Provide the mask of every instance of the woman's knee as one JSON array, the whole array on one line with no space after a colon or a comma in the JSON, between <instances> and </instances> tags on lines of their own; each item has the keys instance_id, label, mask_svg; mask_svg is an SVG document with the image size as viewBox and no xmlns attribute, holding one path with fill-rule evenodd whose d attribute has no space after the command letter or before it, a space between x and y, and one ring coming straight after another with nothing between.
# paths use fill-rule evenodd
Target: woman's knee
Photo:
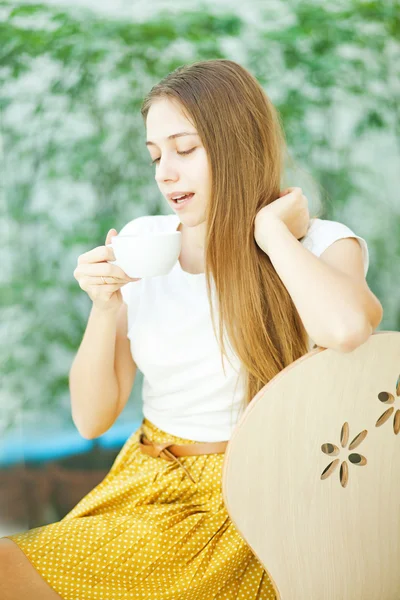
<instances>
[{"instance_id":1,"label":"woman's knee","mask_svg":"<svg viewBox=\"0 0 400 600\"><path fill-rule=\"evenodd\" d=\"M7 572L12 566L15 562L16 558L18 560L19 556L17 551L18 549L15 543L11 540L7 538L0 538L0 570L1 580L7 573Z\"/></svg>"},{"instance_id":2,"label":"woman's knee","mask_svg":"<svg viewBox=\"0 0 400 600\"><path fill-rule=\"evenodd\" d=\"M48 585L22 551L13 541L7 538L0 538L0 596L1 600L23 600L26 598L30 600L60 600L61 597Z\"/></svg>"}]
</instances>

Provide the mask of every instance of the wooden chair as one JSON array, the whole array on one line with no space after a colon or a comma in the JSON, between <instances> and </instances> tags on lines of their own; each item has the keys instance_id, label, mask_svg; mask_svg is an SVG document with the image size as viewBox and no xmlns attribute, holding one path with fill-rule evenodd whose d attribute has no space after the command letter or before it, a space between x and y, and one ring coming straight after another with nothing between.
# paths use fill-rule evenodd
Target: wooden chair
<instances>
[{"instance_id":1,"label":"wooden chair","mask_svg":"<svg viewBox=\"0 0 400 600\"><path fill-rule=\"evenodd\" d=\"M277 598L281 600L400 600L400 332L385 331L374 333L365 343L349 354L317 347L284 369L255 396L240 419L229 442L224 461L222 486L225 505L235 526L269 574L275 586Z\"/></svg>"}]
</instances>

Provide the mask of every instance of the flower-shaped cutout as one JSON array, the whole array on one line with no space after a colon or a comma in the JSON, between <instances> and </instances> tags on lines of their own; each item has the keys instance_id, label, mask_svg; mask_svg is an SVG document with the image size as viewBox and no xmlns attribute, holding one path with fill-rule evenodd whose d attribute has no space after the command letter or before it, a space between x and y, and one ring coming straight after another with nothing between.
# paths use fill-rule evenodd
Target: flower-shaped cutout
<instances>
[{"instance_id":1,"label":"flower-shaped cutout","mask_svg":"<svg viewBox=\"0 0 400 600\"><path fill-rule=\"evenodd\" d=\"M343 460L340 467L340 482L343 488L347 486L349 474L348 464L346 460ZM324 470L321 475L321 480L327 479L335 470L341 461L338 457L330 463ZM339 447L332 443L328 443L322 444L321 451L330 456L337 456L340 452ZM356 453L350 453L347 457L351 463L357 466L363 466L367 464L366 458L360 454ZM346 421L341 428L340 440L342 448L346 448L349 438L349 426ZM352 441L348 446L348 450L352 450L361 444L367 435L367 430L362 430Z\"/></svg>"},{"instance_id":2,"label":"flower-shaped cutout","mask_svg":"<svg viewBox=\"0 0 400 600\"><path fill-rule=\"evenodd\" d=\"M379 427L385 423L391 416L396 409L392 406L385 411L379 418L376 422L375 426ZM393 404L395 401L394 395L389 392L383 391L378 394L378 398L382 403L387 404ZM400 431L400 406L396 411L394 416L393 423L393 429L396 436ZM395 390L396 396L399 397L400 395L400 374L396 383Z\"/></svg>"}]
</instances>

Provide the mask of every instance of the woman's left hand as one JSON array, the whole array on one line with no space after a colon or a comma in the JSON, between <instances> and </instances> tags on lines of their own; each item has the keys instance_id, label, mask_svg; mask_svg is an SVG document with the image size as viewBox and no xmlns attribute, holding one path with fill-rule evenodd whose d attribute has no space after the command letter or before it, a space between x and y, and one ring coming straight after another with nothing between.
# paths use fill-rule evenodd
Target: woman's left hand
<instances>
[{"instance_id":1,"label":"woman's left hand","mask_svg":"<svg viewBox=\"0 0 400 600\"><path fill-rule=\"evenodd\" d=\"M280 193L279 198L261 209L256 216L254 228L254 236L259 247L266 251L268 233L269 229L277 220L283 222L296 239L299 239L306 235L309 225L310 217L307 197L302 193L302 189L298 187L290 187Z\"/></svg>"}]
</instances>

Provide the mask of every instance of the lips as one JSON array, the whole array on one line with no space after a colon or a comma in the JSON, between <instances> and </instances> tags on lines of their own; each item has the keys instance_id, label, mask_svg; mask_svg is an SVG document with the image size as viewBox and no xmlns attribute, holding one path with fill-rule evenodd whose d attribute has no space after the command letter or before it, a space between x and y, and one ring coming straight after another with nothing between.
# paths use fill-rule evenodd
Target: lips
<instances>
[{"instance_id":1,"label":"lips","mask_svg":"<svg viewBox=\"0 0 400 600\"><path fill-rule=\"evenodd\" d=\"M179 202L175 201L171 201L173 205L174 209L174 210L178 210L178 211L182 209L190 203L195 194L193 193L192 193L185 199L183 199Z\"/></svg>"},{"instance_id":2,"label":"lips","mask_svg":"<svg viewBox=\"0 0 400 600\"><path fill-rule=\"evenodd\" d=\"M173 199L173 202L178 203L178 204L193 197L194 194L193 193L189 193L176 199Z\"/></svg>"},{"instance_id":3,"label":"lips","mask_svg":"<svg viewBox=\"0 0 400 600\"><path fill-rule=\"evenodd\" d=\"M188 195L193 194L193 192L189 191L176 191L167 194L167 198L171 201L176 201L173 197Z\"/></svg>"}]
</instances>

